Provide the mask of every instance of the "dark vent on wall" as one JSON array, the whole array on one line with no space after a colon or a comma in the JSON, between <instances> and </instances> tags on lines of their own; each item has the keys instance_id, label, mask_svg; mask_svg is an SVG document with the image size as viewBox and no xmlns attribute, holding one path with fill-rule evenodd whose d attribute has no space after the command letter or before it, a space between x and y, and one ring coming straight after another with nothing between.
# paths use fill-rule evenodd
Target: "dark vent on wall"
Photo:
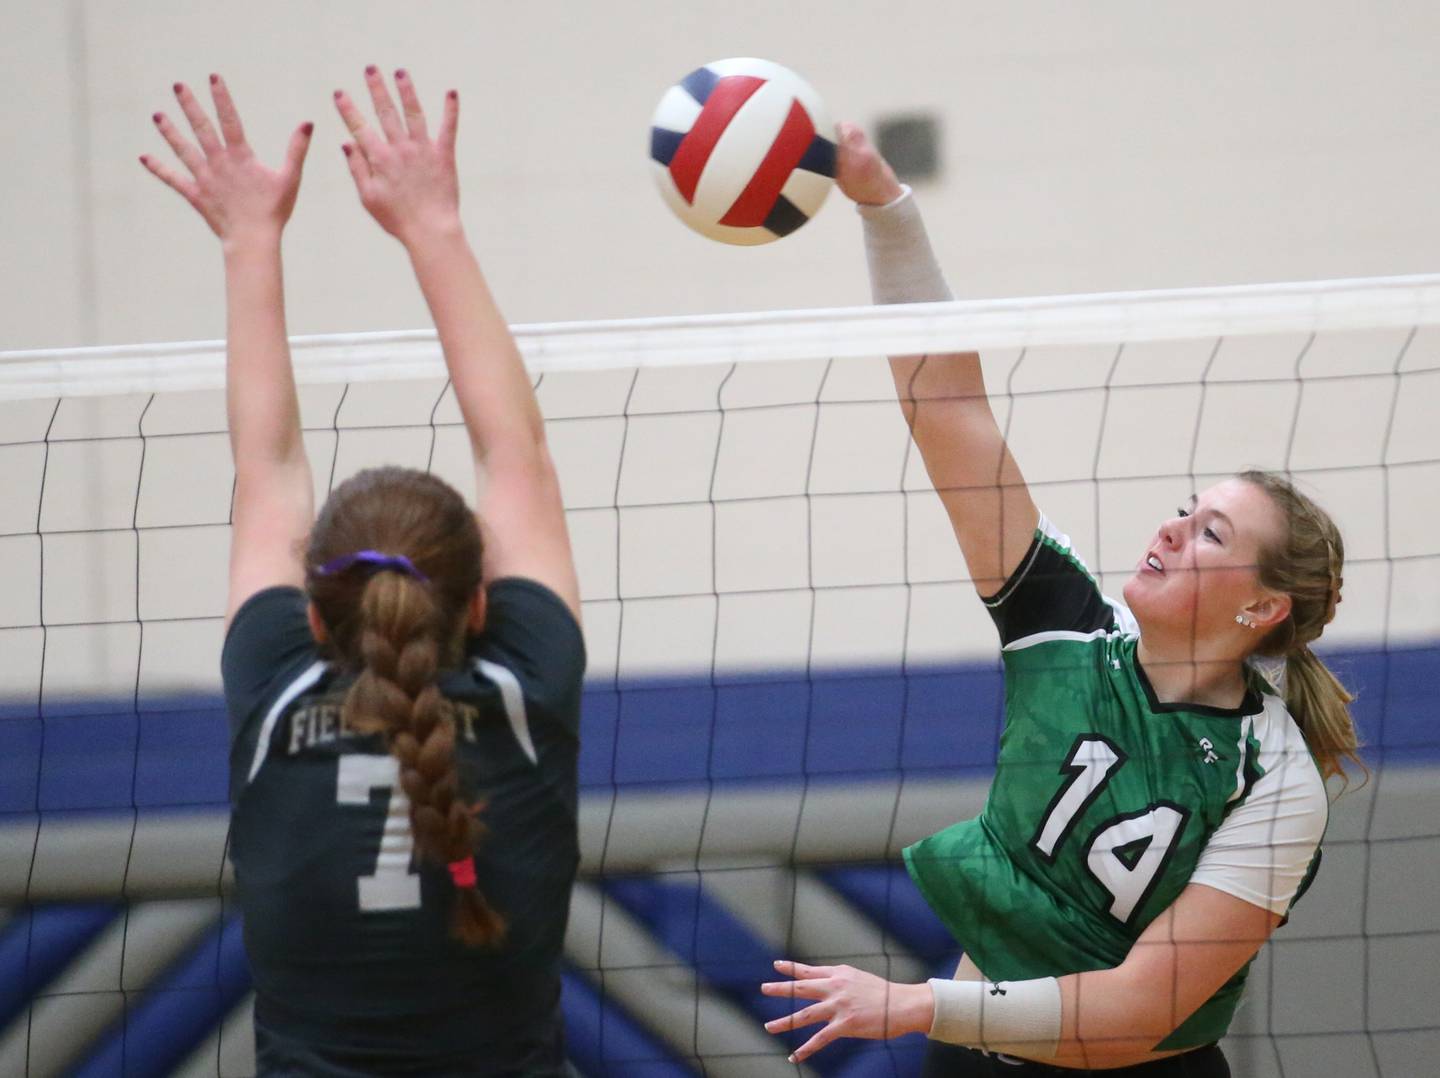
<instances>
[{"instance_id":1,"label":"dark vent on wall","mask_svg":"<svg viewBox=\"0 0 1440 1078\"><path fill-rule=\"evenodd\" d=\"M876 143L883 156L890 162L900 180L909 183L932 181L939 178L940 169L939 152L939 123L932 114L909 114L883 117L875 125Z\"/></svg>"}]
</instances>

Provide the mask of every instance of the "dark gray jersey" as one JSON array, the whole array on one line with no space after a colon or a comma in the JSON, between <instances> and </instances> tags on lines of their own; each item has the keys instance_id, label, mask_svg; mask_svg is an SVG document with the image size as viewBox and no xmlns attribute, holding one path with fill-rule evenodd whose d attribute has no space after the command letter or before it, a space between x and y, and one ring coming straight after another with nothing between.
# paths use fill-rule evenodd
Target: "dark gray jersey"
<instances>
[{"instance_id":1,"label":"dark gray jersey","mask_svg":"<svg viewBox=\"0 0 1440 1078\"><path fill-rule=\"evenodd\" d=\"M284 1038L362 1058L405 1060L475 1060L476 1074L557 1074L563 1063L559 1009L559 960L578 855L576 820L579 700L584 663L583 637L571 613L553 593L533 581L506 578L489 586L486 632L470 640L465 667L442 674L440 685L455 722L462 796L482 803L487 833L475 857L479 887L509 923L503 946L487 949L463 948L447 931L453 887L444 867L419 862L413 855L407 803L382 737L347 731L340 718L347 677L322 661L308 628L302 591L275 587L253 596L236 615L226 640L221 666L231 724L232 857L257 995L257 1021Z\"/></svg>"}]
</instances>

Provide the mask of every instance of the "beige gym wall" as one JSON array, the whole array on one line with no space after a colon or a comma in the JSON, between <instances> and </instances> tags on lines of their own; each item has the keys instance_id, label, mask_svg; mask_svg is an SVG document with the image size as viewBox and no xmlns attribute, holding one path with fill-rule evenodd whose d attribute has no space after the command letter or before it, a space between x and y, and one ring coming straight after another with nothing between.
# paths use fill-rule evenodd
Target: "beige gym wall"
<instances>
[{"instance_id":1,"label":"beige gym wall","mask_svg":"<svg viewBox=\"0 0 1440 1078\"><path fill-rule=\"evenodd\" d=\"M217 337L224 331L218 247L193 214L140 168L136 155L164 150L148 116L173 105L170 82L226 73L259 153L274 160L294 123L314 119L318 131L286 250L292 331L304 333L425 326L427 318L398 247L366 220L351 191L329 93L340 84L358 90L364 62L408 66L432 106L450 85L462 91L461 159L466 220L510 319L524 322L862 303L866 296L857 227L837 196L803 232L766 249L731 249L695 237L670 217L652 187L647 154L648 117L663 88L701 61L737 54L760 54L795 67L819 88L836 116L867 122L886 113L931 110L943 118L943 178L921 195L957 295L999 296L1435 271L1440 253L1440 140L1436 136L1440 7L1429 0L1224 0L1208 3L895 0L863 3L659 2L551 3L250 0L243 3L6 0L1 46L4 284L0 291L0 349Z\"/></svg>"}]
</instances>

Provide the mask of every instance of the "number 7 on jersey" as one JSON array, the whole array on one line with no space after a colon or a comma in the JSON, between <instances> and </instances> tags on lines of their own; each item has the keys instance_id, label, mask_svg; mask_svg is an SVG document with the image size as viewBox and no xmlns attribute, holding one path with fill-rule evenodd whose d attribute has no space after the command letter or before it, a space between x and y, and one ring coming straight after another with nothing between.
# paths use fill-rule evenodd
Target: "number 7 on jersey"
<instances>
[{"instance_id":1,"label":"number 7 on jersey","mask_svg":"<svg viewBox=\"0 0 1440 1078\"><path fill-rule=\"evenodd\" d=\"M358 902L361 912L419 908L421 904L420 879L412 870L413 836L410 825L410 804L399 782L399 763L392 755L346 754L338 758L336 797L339 804L369 806L372 791L380 788L389 792L386 815L374 871L357 879Z\"/></svg>"}]
</instances>

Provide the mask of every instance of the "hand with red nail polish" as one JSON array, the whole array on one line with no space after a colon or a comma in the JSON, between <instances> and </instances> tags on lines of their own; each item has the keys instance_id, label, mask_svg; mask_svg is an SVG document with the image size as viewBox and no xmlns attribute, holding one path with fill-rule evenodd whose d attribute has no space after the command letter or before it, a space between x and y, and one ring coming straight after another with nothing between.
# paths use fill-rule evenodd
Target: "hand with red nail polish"
<instances>
[{"instance_id":1,"label":"hand with red nail polish","mask_svg":"<svg viewBox=\"0 0 1440 1078\"><path fill-rule=\"evenodd\" d=\"M363 206L385 230L409 247L423 236L455 233L460 230L455 152L458 100L453 90L447 95L437 135L432 139L413 79L405 68L396 70L394 81L399 100L399 108L384 78L373 64L365 69L365 80L379 129L371 126L353 100L341 90L335 94L337 108L353 139L344 149Z\"/></svg>"},{"instance_id":2,"label":"hand with red nail polish","mask_svg":"<svg viewBox=\"0 0 1440 1078\"><path fill-rule=\"evenodd\" d=\"M186 199L227 247L252 239L276 241L292 213L314 125L305 122L293 133L280 167L271 169L258 160L247 141L237 109L221 76L209 75L215 118L214 123L194 93L183 83L174 83L174 91L194 137L187 136L163 111L151 117L184 170L146 154L140 161L150 172Z\"/></svg>"}]
</instances>

